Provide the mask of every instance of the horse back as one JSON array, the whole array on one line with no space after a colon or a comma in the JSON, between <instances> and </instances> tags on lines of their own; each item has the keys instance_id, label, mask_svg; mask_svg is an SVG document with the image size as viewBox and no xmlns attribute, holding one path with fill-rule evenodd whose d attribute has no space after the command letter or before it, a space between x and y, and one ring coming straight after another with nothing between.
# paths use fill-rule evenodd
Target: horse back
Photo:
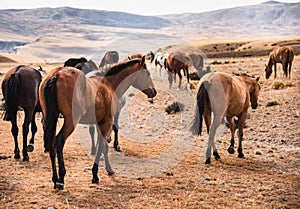
<instances>
[{"instance_id":1,"label":"horse back","mask_svg":"<svg viewBox=\"0 0 300 209\"><path fill-rule=\"evenodd\" d=\"M278 46L277 48L276 46L270 54L270 58L272 58L275 64L276 63L284 63L289 62L289 63L293 62L294 56L294 51L292 47L288 46Z\"/></svg>"}]
</instances>

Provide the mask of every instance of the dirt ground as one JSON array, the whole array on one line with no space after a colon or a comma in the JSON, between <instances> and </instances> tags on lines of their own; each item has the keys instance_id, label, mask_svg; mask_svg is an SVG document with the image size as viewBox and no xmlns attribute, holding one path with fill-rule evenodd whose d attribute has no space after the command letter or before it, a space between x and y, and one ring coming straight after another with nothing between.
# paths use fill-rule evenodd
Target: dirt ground
<instances>
[{"instance_id":1,"label":"dirt ground","mask_svg":"<svg viewBox=\"0 0 300 209\"><path fill-rule=\"evenodd\" d=\"M247 71L256 76L261 76L261 90L259 98L259 107L255 110L250 109L244 132L243 148L246 159L237 159L237 153L230 155L227 151L230 141L230 132L225 126L219 127L215 140L221 159L219 162L212 159L212 165L204 165L208 134L204 133L200 138L189 135L188 128L194 113L195 104L194 97L196 90L186 91L173 88L169 91L166 75L161 76L152 68L151 72L158 92L153 104L149 103L144 95L131 89L120 119L120 143L124 152L116 154L111 143L109 152L111 165L116 172L114 176L108 176L104 169L99 169L100 184L91 184L92 174L89 168L94 163L89 153L89 139L87 126L80 125L76 132L68 139L64 149L65 164L67 171L65 179L65 189L61 191L54 190L51 178L51 167L49 155L43 152L43 144L41 122L41 115L37 116L38 132L36 136L34 152L29 153L30 162L13 159L14 142L10 131L10 123L0 120L0 155L10 157L0 160L0 208L173 208L300 208L300 108L300 56L296 56L293 64L291 80L283 78L283 71L278 64L277 79L292 86L276 90L271 88L275 76L266 81L264 77L264 65L267 61L267 56L237 58L218 58L209 60L220 64L212 66L214 70L225 72ZM175 101L185 104L183 112L169 115L165 112L165 107ZM1 64L1 71L4 72L15 64ZM277 101L279 105L267 106L270 101ZM22 113L19 113L19 125L21 133ZM45 69L51 69L54 64L46 64ZM21 135L18 142L21 146Z\"/></svg>"}]
</instances>

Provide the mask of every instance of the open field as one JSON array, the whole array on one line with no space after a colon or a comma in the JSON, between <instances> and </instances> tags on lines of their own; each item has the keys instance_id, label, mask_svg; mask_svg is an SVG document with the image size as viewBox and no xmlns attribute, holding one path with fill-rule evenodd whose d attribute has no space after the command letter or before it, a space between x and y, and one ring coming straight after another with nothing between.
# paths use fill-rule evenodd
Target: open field
<instances>
[{"instance_id":1,"label":"open field","mask_svg":"<svg viewBox=\"0 0 300 209\"><path fill-rule=\"evenodd\" d=\"M266 50L270 50L274 40L253 40L193 42L194 50L199 48L208 55L208 63L217 63L211 69L229 73L240 71L246 71L260 78L261 90L259 98L259 107L255 110L249 109L249 116L246 122L247 126L244 130L243 148L246 159L237 159L237 153L231 155L226 152L230 142L230 132L225 126L219 127L215 142L222 160L218 162L213 159L211 165L204 164L208 136L205 131L201 137L193 137L188 131L194 113L196 89L185 91L174 88L169 89L166 74L160 76L152 65L148 65L158 92L153 104L149 103L144 95L133 90L129 90L130 96L120 118L120 144L124 152L116 154L111 143L109 153L112 167L117 173L109 177L103 169L99 169L100 184L91 184L92 172L86 168L92 166L93 161L89 153L89 144L88 127L80 125L67 141L64 152L66 170L65 187L63 191L54 190L51 178L51 167L49 155L43 152L43 134L41 124L41 114L37 117L38 131L36 136L34 153L29 153L30 161L26 162L13 159L14 145L9 123L0 119L0 155L10 157L0 160L0 208L47 208L51 206L58 208L251 208L300 208L300 108L300 72L299 37L285 39L281 38L276 42L289 41L298 53L293 62L291 80L283 78L283 70L278 63L277 80L292 86L276 90L271 88L274 81L273 75L266 81L264 75L264 65L267 61ZM174 101L178 101L184 104L184 111L170 116L165 111L165 107ZM31 65L35 67L39 65L48 70L63 63L48 63L32 60ZM17 63L7 62L0 64L0 72L4 73ZM22 113L19 113L19 129L21 134ZM242 56L252 50L257 50L250 56ZM266 106L271 101L279 102L274 106ZM168 47L169 52L179 47ZM22 59L18 63L25 63L27 59ZM21 146L21 135L18 142Z\"/></svg>"}]
</instances>

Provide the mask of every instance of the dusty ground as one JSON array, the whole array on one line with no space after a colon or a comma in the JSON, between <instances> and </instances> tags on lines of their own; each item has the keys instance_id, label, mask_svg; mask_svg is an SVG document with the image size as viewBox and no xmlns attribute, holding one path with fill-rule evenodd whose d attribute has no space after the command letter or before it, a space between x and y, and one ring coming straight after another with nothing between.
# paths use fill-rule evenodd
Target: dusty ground
<instances>
[{"instance_id":1,"label":"dusty ground","mask_svg":"<svg viewBox=\"0 0 300 209\"><path fill-rule=\"evenodd\" d=\"M54 190L51 180L51 169L49 156L43 152L42 132L39 114L38 119L38 131L35 143L35 151L30 154L30 162L24 162L13 159L13 150L14 146L9 123L0 119L0 155L12 157L0 161L0 208L46 208L52 206L58 208L300 208L300 128L300 102L299 98L300 88L300 56L296 56L293 67L291 80L283 79L282 69L278 66L278 80L285 82L291 82L292 86L277 90L270 89L274 81L273 74L269 80L264 80L263 67L267 60L266 56L254 56L241 58L216 58L211 60L222 64L214 65L213 69L229 73L241 70L249 72L257 76L261 76L261 90L258 109L254 110L249 109L249 117L246 122L248 127L244 131L244 140L243 144L245 159L237 159L237 154L229 155L226 150L229 145L230 135L229 130L224 126L220 127L216 139L216 145L221 156L221 161L212 160L212 165L204 165L204 155L207 143L207 133L200 137L190 136L187 130L194 113L194 96L196 89L190 92L167 88L167 80L165 76L160 77L152 70L154 80L159 93L153 104L149 103L143 94L134 91L128 99L127 104L122 112L120 124L120 142L123 149L122 153L114 152L110 143L110 158L113 169L117 172L110 178L103 169L99 170L100 183L97 185L91 184L91 171L85 168L92 166L93 161L89 154L89 142L87 126L79 126L77 131L68 139L64 151L66 169L65 188L62 192ZM174 101L180 101L185 105L184 112L169 116L164 110L165 107ZM15 64L0 64L3 73ZM267 107L269 101L277 101L279 105ZM58 64L46 64L44 68L49 69ZM19 122L21 128L22 113ZM22 144L20 135L18 144Z\"/></svg>"}]
</instances>

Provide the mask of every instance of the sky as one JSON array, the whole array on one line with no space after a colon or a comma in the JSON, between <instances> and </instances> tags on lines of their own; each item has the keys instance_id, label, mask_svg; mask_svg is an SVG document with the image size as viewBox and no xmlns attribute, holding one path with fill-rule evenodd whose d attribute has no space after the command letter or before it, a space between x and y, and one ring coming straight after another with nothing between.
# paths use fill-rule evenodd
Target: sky
<instances>
[{"instance_id":1,"label":"sky","mask_svg":"<svg viewBox=\"0 0 300 209\"><path fill-rule=\"evenodd\" d=\"M159 15L179 13L197 13L214 10L239 6L253 5L262 3L268 0L265 0L220 0L153 0L104 0L59 0L0 0L0 9L27 9L45 7L52 7L52 8L65 6L84 9L92 9L114 11L118 11L149 16L150 15ZM281 2L290 2L292 3L299 2L299 0L278 0Z\"/></svg>"}]
</instances>

